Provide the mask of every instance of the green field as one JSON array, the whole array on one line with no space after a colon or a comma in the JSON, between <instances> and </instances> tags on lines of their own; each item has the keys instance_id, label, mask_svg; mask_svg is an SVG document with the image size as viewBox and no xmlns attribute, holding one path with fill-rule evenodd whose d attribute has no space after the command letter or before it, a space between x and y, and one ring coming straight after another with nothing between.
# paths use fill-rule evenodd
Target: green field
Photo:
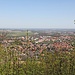
<instances>
[{"instance_id":1,"label":"green field","mask_svg":"<svg viewBox=\"0 0 75 75\"><path fill-rule=\"evenodd\" d=\"M6 35L9 36L26 36L27 35L27 31L13 31L11 32L10 32ZM28 35L32 35L33 33L30 31L28 31Z\"/></svg>"}]
</instances>

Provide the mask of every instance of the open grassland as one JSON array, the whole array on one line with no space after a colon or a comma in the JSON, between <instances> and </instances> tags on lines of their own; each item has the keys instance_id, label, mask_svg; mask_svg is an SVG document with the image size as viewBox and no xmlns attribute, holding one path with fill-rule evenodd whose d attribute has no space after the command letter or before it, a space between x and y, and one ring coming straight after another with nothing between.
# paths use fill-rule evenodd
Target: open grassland
<instances>
[{"instance_id":1,"label":"open grassland","mask_svg":"<svg viewBox=\"0 0 75 75\"><path fill-rule=\"evenodd\" d=\"M13 31L11 32L10 32L6 35L9 36L26 36L27 34L27 31ZM28 31L28 34L31 35L32 35L32 32L30 31Z\"/></svg>"}]
</instances>

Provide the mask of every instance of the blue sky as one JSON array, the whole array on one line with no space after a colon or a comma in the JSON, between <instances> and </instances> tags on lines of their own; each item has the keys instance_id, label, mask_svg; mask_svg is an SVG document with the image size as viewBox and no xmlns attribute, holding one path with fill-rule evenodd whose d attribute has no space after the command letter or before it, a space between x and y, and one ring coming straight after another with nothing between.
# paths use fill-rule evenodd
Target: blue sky
<instances>
[{"instance_id":1,"label":"blue sky","mask_svg":"<svg viewBox=\"0 0 75 75\"><path fill-rule=\"evenodd\" d=\"M0 28L69 28L67 29L71 28L75 28L74 20L75 18L75 0L0 0Z\"/></svg>"}]
</instances>

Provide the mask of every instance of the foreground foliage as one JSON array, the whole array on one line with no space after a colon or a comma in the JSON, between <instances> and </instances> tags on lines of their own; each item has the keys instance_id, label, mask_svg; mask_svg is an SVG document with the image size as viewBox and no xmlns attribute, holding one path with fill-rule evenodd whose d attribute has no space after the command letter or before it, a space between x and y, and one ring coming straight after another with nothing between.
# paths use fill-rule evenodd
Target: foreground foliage
<instances>
[{"instance_id":1,"label":"foreground foliage","mask_svg":"<svg viewBox=\"0 0 75 75\"><path fill-rule=\"evenodd\" d=\"M52 53L45 51L44 50L44 54L42 57L41 53L38 59L35 58L35 57L31 59L32 58L28 58L24 61L21 61L17 58L19 58L19 52L14 51L16 50L10 50L9 48L7 49L6 47L6 49L1 46L0 47L0 75L75 75L75 51L64 53L66 52L62 53L57 53L59 52Z\"/></svg>"}]
</instances>

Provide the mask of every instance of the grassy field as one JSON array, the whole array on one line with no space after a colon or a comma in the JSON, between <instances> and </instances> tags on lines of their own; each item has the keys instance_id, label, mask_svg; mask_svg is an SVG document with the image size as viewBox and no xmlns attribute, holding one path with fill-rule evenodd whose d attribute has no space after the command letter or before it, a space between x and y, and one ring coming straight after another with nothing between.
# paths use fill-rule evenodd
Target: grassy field
<instances>
[{"instance_id":1,"label":"grassy field","mask_svg":"<svg viewBox=\"0 0 75 75\"><path fill-rule=\"evenodd\" d=\"M9 36L26 36L27 35L27 31L13 31L11 32L10 32L6 35ZM28 31L28 35L32 35L33 33L30 31Z\"/></svg>"}]
</instances>

